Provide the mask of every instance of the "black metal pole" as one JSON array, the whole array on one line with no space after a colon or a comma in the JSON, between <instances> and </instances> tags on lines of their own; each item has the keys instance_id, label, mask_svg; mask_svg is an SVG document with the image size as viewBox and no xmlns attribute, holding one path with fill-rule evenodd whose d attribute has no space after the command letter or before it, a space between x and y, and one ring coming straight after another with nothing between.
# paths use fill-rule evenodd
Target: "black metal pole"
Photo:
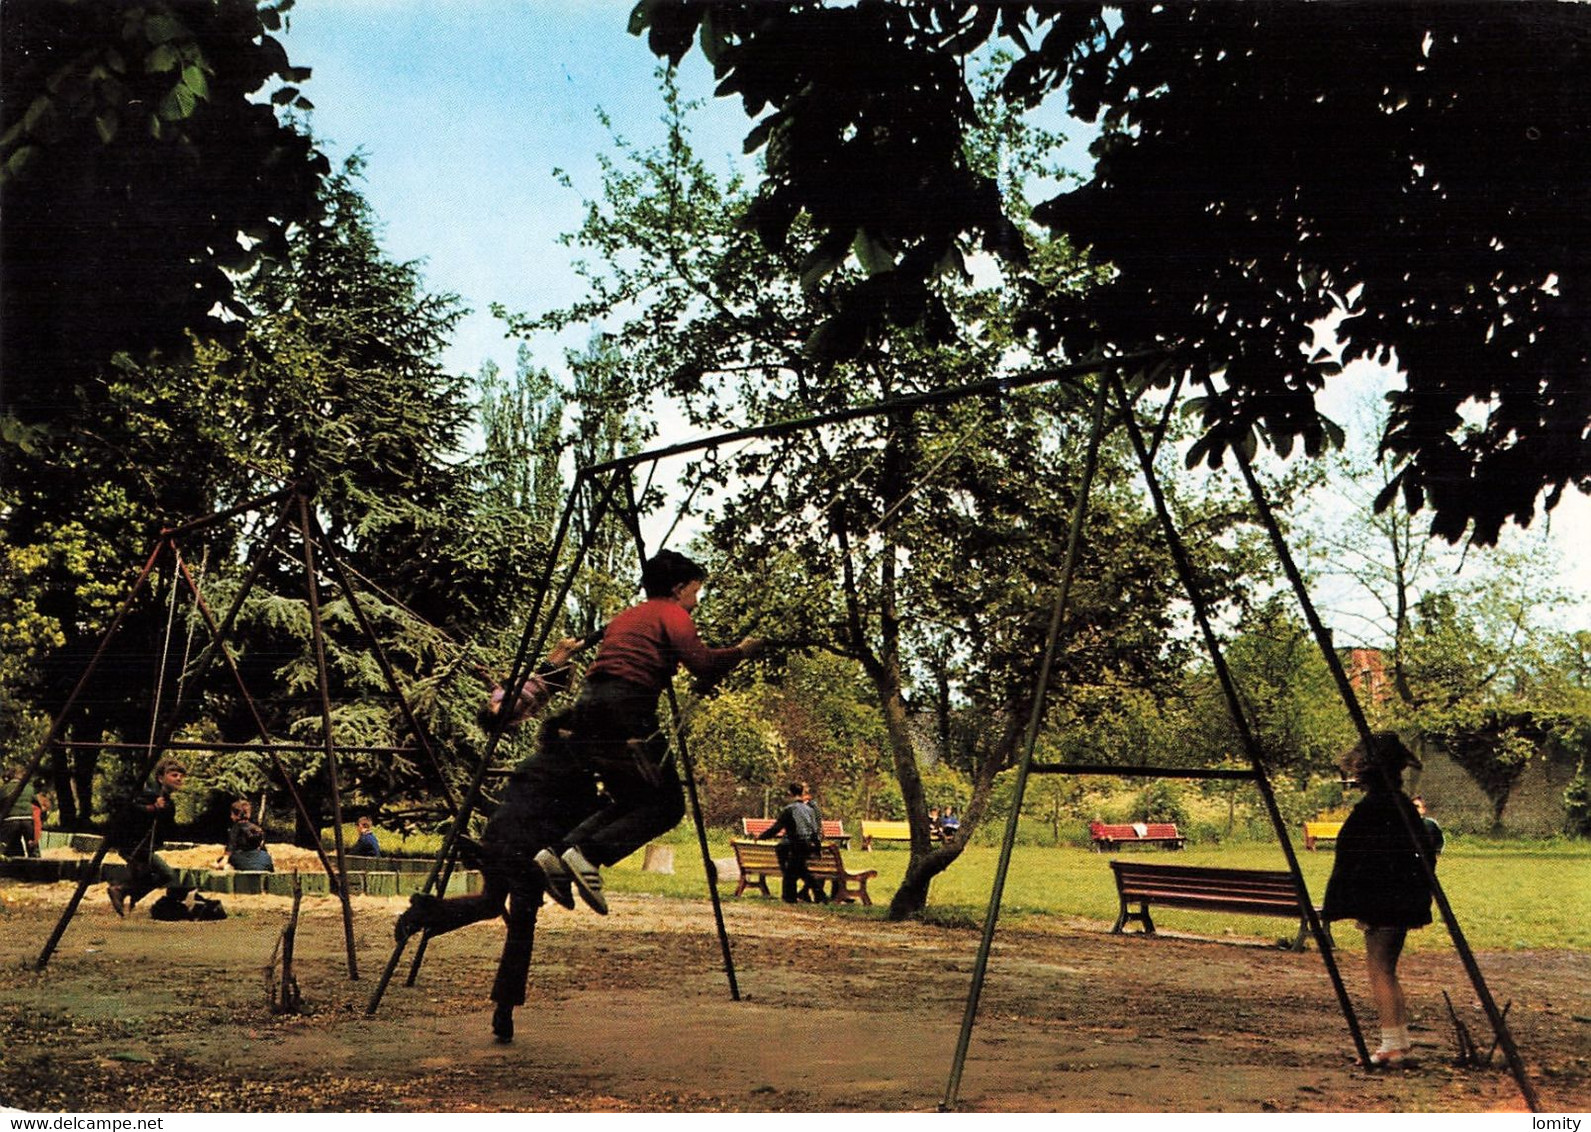
<instances>
[{"instance_id":1,"label":"black metal pole","mask_svg":"<svg viewBox=\"0 0 1591 1132\"><path fill-rule=\"evenodd\" d=\"M1316 911L1268 777L1260 749L1249 723L1237 688L1209 620L1207 608L1189 556L1172 517L1154 464L1120 381L1114 375L1109 379L1123 407L1126 426L1181 582L1185 590L1243 746L1253 768L1255 781L1292 875L1301 912L1317 944L1360 1059L1367 1061L1369 1056L1358 1021L1334 957L1333 949Z\"/></svg>"},{"instance_id":2,"label":"black metal pole","mask_svg":"<svg viewBox=\"0 0 1591 1132\"><path fill-rule=\"evenodd\" d=\"M695 768L686 737L686 730L674 688L671 683L666 690L675 727L675 740L678 745L686 792L692 813L723 961L732 1001L741 1001L730 942L717 883L717 871L711 856L696 781ZM635 495L633 479L626 472L625 480L628 508L628 525L635 543L639 561L644 566L646 559L646 547L640 530L638 502Z\"/></svg>"},{"instance_id":3,"label":"black metal pole","mask_svg":"<svg viewBox=\"0 0 1591 1132\"><path fill-rule=\"evenodd\" d=\"M1080 553L1091 487L1098 463L1098 454L1104 432L1108 387L1102 374L1096 397L1087 453L1071 521L1062 575L1051 613L1044 652L1015 781L1014 791L966 1003L942 1110L954 1111L987 969L1009 867L1014 848L1023 797L1045 711L1054 661Z\"/></svg>"},{"instance_id":4,"label":"black metal pole","mask_svg":"<svg viewBox=\"0 0 1591 1132\"><path fill-rule=\"evenodd\" d=\"M533 639L538 649L546 634L536 636L542 608L566 540L580 493L593 479L586 470L580 470L570 490L536 588L534 600L513 662L508 687L515 688L528 672ZM440 891L447 882L458 843L478 801L487 772L507 726L508 713L504 712L495 720L458 811L423 885L424 892ZM558 599L548 607L555 611L572 585L572 579L594 536L595 527L612 497L614 486L611 482L598 498L590 531L585 532ZM366 1007L366 1016L374 1016L406 947L406 941L395 945ZM406 982L411 986L416 980L431 935L428 931L421 934Z\"/></svg>"},{"instance_id":5,"label":"black metal pole","mask_svg":"<svg viewBox=\"0 0 1591 1132\"><path fill-rule=\"evenodd\" d=\"M986 396L1037 385L1068 382L1090 374L1119 369L1166 358L1165 351L1148 351L1051 368L960 386L931 390L921 393L815 415L744 428L612 459L594 465L589 469L592 473L628 467L748 439L769 438L863 418L906 412L980 396Z\"/></svg>"},{"instance_id":6,"label":"black metal pole","mask_svg":"<svg viewBox=\"0 0 1591 1132\"><path fill-rule=\"evenodd\" d=\"M49 730L26 766L15 791L6 795L0 813L8 813L37 771L45 753L64 728L66 719L101 661L111 641L119 630L136 597L144 588L163 549L169 544L169 538L163 534L157 540L140 572L100 640L92 657L77 681L61 709L57 712Z\"/></svg>"},{"instance_id":7,"label":"black metal pole","mask_svg":"<svg viewBox=\"0 0 1591 1132\"><path fill-rule=\"evenodd\" d=\"M1538 1098L1502 1012L1500 1012L1436 874L1425 847L1424 833L1400 807L1404 828L1462 964L1485 1011L1522 1095L1533 1113L1540 1111ZM1234 447L1239 467L1276 552L1362 742L1368 752L1372 743L1371 729L1325 627L1320 618L1268 500L1248 458ZM1389 779L1386 784L1391 788L1397 784Z\"/></svg>"},{"instance_id":8,"label":"black metal pole","mask_svg":"<svg viewBox=\"0 0 1591 1132\"><path fill-rule=\"evenodd\" d=\"M320 603L313 530L307 496L301 492L297 498L300 521L299 525L306 576L305 580L322 715L325 758L332 803L336 861L335 883L341 906L349 980L358 981L357 958L354 940L351 902L342 834L343 818L340 790L340 775L334 740L328 669ZM319 830L311 830L314 836L319 844Z\"/></svg>"},{"instance_id":9,"label":"black metal pole","mask_svg":"<svg viewBox=\"0 0 1591 1132\"><path fill-rule=\"evenodd\" d=\"M97 879L109 846L103 840L88 865L80 874L79 882L35 963L35 970L43 971L80 904L88 886ZM161 548L174 546L169 535L163 534L128 598L121 608L74 692L73 699L81 692L130 606L133 598L145 583ZM252 564L244 584L230 606L224 624L229 630L242 606L244 597L257 579L271 548L279 536L292 502L289 498L261 550ZM175 731L183 704L180 693L174 701L165 724L151 743L139 777L140 782L147 777ZM219 650L219 644L211 644L194 663L195 672L202 675ZM64 710L46 741L54 736L65 714ZM176 585L176 571L171 584Z\"/></svg>"},{"instance_id":10,"label":"black metal pole","mask_svg":"<svg viewBox=\"0 0 1591 1132\"><path fill-rule=\"evenodd\" d=\"M306 829L314 830L316 824L299 792L291 771L279 756L282 749L274 744L268 727L256 702L250 693L235 660L227 646L221 625L217 623L207 601L179 555L179 565L195 600L195 604L216 648L225 664L253 721L256 731L265 743L251 746L264 751L271 759L273 766L291 798L296 813ZM317 835L314 841L314 849L330 881L337 874ZM202 744L180 744L167 742L165 749L204 748ZM310 751L322 748L303 746L299 750Z\"/></svg>"},{"instance_id":11,"label":"black metal pole","mask_svg":"<svg viewBox=\"0 0 1591 1132\"><path fill-rule=\"evenodd\" d=\"M397 701L403 718L432 767L436 770L440 787L450 812L456 814L458 810L458 800L440 764L427 734L418 721L407 696L399 684L395 671L366 613L355 589L336 552L317 517L311 514L310 520L323 552L323 557L344 594L377 661L387 686Z\"/></svg>"}]
</instances>

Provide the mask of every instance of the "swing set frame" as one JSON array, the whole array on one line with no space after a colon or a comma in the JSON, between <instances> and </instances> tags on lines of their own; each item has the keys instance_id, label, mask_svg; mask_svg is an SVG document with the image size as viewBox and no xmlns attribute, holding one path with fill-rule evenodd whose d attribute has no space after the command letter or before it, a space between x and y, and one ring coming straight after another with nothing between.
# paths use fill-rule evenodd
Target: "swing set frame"
<instances>
[{"instance_id":1,"label":"swing set frame","mask_svg":"<svg viewBox=\"0 0 1591 1132\"><path fill-rule=\"evenodd\" d=\"M1066 384L1093 399L1093 416L1089 444L1016 777L1014 793L941 1111L955 1110L1016 839L1017 817L1031 774L1088 774L1243 779L1254 783L1277 835L1298 895L1300 913L1317 945L1360 1060L1370 1064L1364 1037L1283 820L1237 685L1229 669L1153 461L1182 386L1174 387L1154 436L1147 440L1123 377L1168 359L1159 352L1115 356L746 428L624 456L578 469L537 585L506 687L518 687L529 677L605 517L623 488L622 520L643 562L647 556L634 480L637 468L743 441L775 439L850 421L900 414L1046 384ZM1116 427L1125 427L1167 544L1250 765L1249 770L1047 765L1033 761L1086 525L1090 491L1111 403ZM97 651L26 771L31 778L161 554L176 551L178 538L223 519L282 500L284 511L265 542L269 550L296 509L303 546L324 717L324 736L336 821L341 818L313 547L316 539L381 661L382 668L420 745L435 766L435 758L361 609L346 574L312 516L308 491L297 485L215 515L164 531ZM1371 730L1248 457L1236 446L1233 453L1256 510L1362 743L1371 744ZM1513 1039L1429 860L1418 854L1436 905L1520 1091L1531 1111L1539 1111L1539 1100ZM447 796L453 820L424 883L424 892L444 892L506 726L508 713L498 714L462 800ZM732 1001L741 998L679 702L668 689L682 769ZM201 671L220 654L247 696L225 641L243 597L256 580L265 555L259 554L234 605L219 623L211 616L179 555L180 574L195 596L213 639L195 666ZM335 869L321 855L342 902L350 979L358 979L341 843ZM547 600L574 523L576 506L587 490L595 499L552 601ZM42 970L106 850L101 846L38 961ZM150 742L145 777L162 751L172 747L180 702ZM374 1015L408 943L395 945L365 1012ZM416 982L431 932L423 931L405 985ZM1422 846L1422 831L1406 821L1405 833L1414 848ZM256 721L268 749L271 742L256 711ZM291 778L277 758L277 768L292 791ZM1206 393L1220 395L1207 375Z\"/></svg>"},{"instance_id":2,"label":"swing set frame","mask_svg":"<svg viewBox=\"0 0 1591 1132\"><path fill-rule=\"evenodd\" d=\"M144 782L167 750L255 751L267 754L305 829L318 829L281 755L288 752L321 751L325 758L334 829L344 826L338 751L358 751L381 754L422 754L435 770L448 811L456 814L459 806L425 728L421 726L359 598L358 590L312 510L313 484L299 482L216 513L162 530L82 673L25 768L19 788L32 778L47 753L54 748L143 751L137 781ZM171 704L162 714L157 690L150 741L146 744L115 742L65 742L60 739L75 707L92 682L125 620L164 562L169 570L173 610L179 585L187 589L210 640L184 674ZM298 534L309 610L322 728L321 744L283 743L273 739L255 698L251 695L229 645L237 617L259 579L265 564L290 529ZM337 745L332 717L321 599L321 564L343 594L414 739L414 748L354 747ZM227 520L277 506L277 515L255 547L245 578L224 615L217 618L182 553L182 541ZM199 683L218 660L225 668L250 715L259 738L256 742L212 743L178 741L173 737L183 721L188 686ZM348 978L359 979L345 853L340 836L335 843L335 864L317 838L315 849L341 907ZM81 903L88 887L98 879L110 844L101 841L35 963L35 970L44 970ZM164 676L170 656L160 657L160 680Z\"/></svg>"},{"instance_id":3,"label":"swing set frame","mask_svg":"<svg viewBox=\"0 0 1591 1132\"><path fill-rule=\"evenodd\" d=\"M1091 485L1112 402L1114 426L1126 429L1168 547L1250 765L1248 770L1133 767L1133 776L1247 780L1255 785L1274 829L1296 889L1301 916L1313 936L1361 1063L1371 1064L1363 1032L1336 963L1332 944L1315 908L1238 689L1211 624L1208 609L1155 468L1155 457L1182 389L1175 385L1152 437L1146 438L1123 376L1169 360L1163 352L1128 354L954 387L716 434L608 460L579 469L563 512L507 686L514 687L528 677L534 657L540 655L599 526L622 483L626 508L621 516L643 562L646 556L634 483L637 468L743 441L780 438L850 421L901 414L1040 385L1065 384L1093 399L1093 418L1087 460L1070 527L1065 562L1052 609L1045 650L1019 764L1013 803L1006 827L942 1109L955 1110L998 920L1027 780L1031 774L1121 775L1126 768L1033 762L1086 524ZM1257 512L1362 743L1372 743L1370 727L1248 457L1234 447L1234 457ZM1417 854L1445 926L1527 1106L1539 1112L1538 1097L1509 1030L1429 860ZM740 994L696 786L696 774L672 686L669 697L687 790L732 1001ZM428 878L445 882L456 856L457 840L478 799L480 787L506 726L500 719L482 753L475 778ZM583 490L596 495L589 519L553 602L545 602ZM373 1016L405 946L397 944L365 1013ZM406 984L414 985L430 934L423 932ZM1404 830L1412 847L1423 846L1423 831L1409 823ZM1220 396L1208 375L1203 380L1208 396Z\"/></svg>"}]
</instances>

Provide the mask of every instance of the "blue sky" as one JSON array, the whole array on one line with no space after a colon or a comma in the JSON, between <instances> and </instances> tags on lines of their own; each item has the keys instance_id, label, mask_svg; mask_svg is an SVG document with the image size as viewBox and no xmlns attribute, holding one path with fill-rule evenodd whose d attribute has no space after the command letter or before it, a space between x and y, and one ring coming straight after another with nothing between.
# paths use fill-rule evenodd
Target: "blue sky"
<instances>
[{"instance_id":1,"label":"blue sky","mask_svg":"<svg viewBox=\"0 0 1591 1132\"><path fill-rule=\"evenodd\" d=\"M367 157L364 192L383 225L383 246L392 259L422 261L428 290L454 292L475 312L464 321L444 362L456 372L475 374L488 357L511 371L516 348L487 310L496 301L513 311L539 313L577 299L582 289L558 236L580 225L582 198L596 198L601 186L596 154L612 148L596 113L600 106L629 140L642 146L663 140L655 56L626 30L630 3L622 0L298 0L284 40L293 63L314 69L304 91L315 104L309 123L334 158L359 150ZM725 170L738 159L748 123L737 100L712 98L710 71L694 52L681 70L681 88L705 104L693 120L694 144L701 158ZM1591 501L1573 493L1551 520L1567 585L1591 593L1591 557L1582 550L1591 534ZM1321 402L1326 413L1346 424L1360 391L1385 379L1367 375L1333 384ZM583 346L584 334L532 345L536 362L558 373L563 348ZM553 169L565 169L574 180L573 192L554 181ZM1062 155L1070 165L1083 164L1080 141Z\"/></svg>"},{"instance_id":2,"label":"blue sky","mask_svg":"<svg viewBox=\"0 0 1591 1132\"><path fill-rule=\"evenodd\" d=\"M361 149L368 159L364 192L384 226L383 247L396 260L423 260L428 289L456 292L472 310L446 360L456 371L474 373L487 356L511 370L516 349L487 310L496 301L515 311L541 312L577 297L580 286L558 237L580 225L582 196L594 199L601 186L596 154L611 147L596 112L605 109L623 135L640 144L662 139L662 103L654 76L657 61L642 39L627 34L628 3L512 0L299 0L284 40L293 63L314 69L304 93L316 104L309 123L335 158ZM711 99L709 68L695 55L683 67L683 88L706 103L693 128L702 157L728 168L749 125L737 101ZM536 343L537 362L556 370L560 346ZM555 183L553 169L565 169L575 181L573 192Z\"/></svg>"}]
</instances>

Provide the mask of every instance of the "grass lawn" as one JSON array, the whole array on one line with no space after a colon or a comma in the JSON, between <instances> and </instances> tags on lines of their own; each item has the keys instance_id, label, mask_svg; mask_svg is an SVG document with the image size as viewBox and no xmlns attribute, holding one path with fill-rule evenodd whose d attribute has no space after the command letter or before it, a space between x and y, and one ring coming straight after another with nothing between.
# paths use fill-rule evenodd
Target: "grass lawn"
<instances>
[{"instance_id":1,"label":"grass lawn","mask_svg":"<svg viewBox=\"0 0 1591 1132\"><path fill-rule=\"evenodd\" d=\"M1469 945L1479 950L1570 949L1591 951L1591 843L1523 843L1450 838L1439 865L1438 876ZM1058 914L1113 923L1119 907L1107 855L1081 848L1020 846L1012 853L1000 919ZM936 920L982 925L999 855L996 847L973 844L932 886L929 911ZM704 873L694 837L687 827L671 837L675 871L672 875L644 873L639 853L607 871L609 885L618 892L645 892L688 898L705 898ZM1212 936L1291 939L1294 928L1281 919L1152 908L1158 929ZM1189 847L1179 852L1150 849L1126 850L1121 855L1160 863L1285 870L1287 861L1275 845L1228 844ZM835 910L841 914L882 916L905 871L909 852L892 846L866 853L854 848L844 854L851 869L875 868L879 874L868 886L876 904L869 909L852 906ZM1311 896L1320 903L1334 857L1330 850L1298 853ZM1408 947L1414 950L1452 947L1439 916L1431 929L1410 934ZM1362 935L1349 923L1333 929L1338 947L1352 952L1362 947ZM717 860L733 857L726 836L710 839L710 851ZM733 900L733 883L720 886L725 900Z\"/></svg>"}]
</instances>

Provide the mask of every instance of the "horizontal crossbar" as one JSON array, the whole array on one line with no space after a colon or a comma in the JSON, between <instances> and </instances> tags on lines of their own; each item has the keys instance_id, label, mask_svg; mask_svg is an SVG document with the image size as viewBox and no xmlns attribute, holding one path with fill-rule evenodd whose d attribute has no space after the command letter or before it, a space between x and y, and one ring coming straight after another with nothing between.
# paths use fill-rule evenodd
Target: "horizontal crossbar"
<instances>
[{"instance_id":1,"label":"horizontal crossbar","mask_svg":"<svg viewBox=\"0 0 1591 1132\"><path fill-rule=\"evenodd\" d=\"M1094 764L1065 764L1035 763L1030 766L1030 773L1042 774L1101 775L1123 777L1148 777L1205 779L1248 780L1257 778L1256 772L1251 769L1190 768L1138 766L1133 767L1105 766Z\"/></svg>"}]
</instances>

